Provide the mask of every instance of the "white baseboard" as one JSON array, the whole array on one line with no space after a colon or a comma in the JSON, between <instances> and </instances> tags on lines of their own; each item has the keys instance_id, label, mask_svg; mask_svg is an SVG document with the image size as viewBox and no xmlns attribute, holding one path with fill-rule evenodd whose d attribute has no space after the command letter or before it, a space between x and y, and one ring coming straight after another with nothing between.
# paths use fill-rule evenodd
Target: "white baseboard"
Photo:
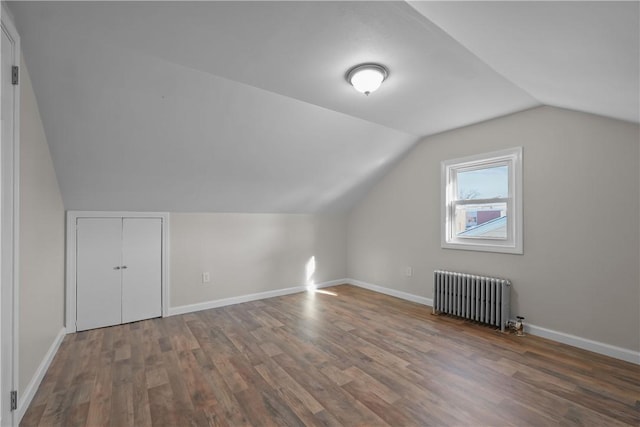
<instances>
[{"instance_id":1,"label":"white baseboard","mask_svg":"<svg viewBox=\"0 0 640 427\"><path fill-rule=\"evenodd\" d=\"M576 347L640 365L640 352L635 351L580 337L534 325L526 324L526 331L531 334ZM230 305L306 291L308 286L297 286L282 289L205 302L170 308L169 315L175 315ZM316 284L315 288L320 288L342 284L348 284L391 296L429 306L433 305L432 299L350 278L345 278Z\"/></svg>"},{"instance_id":2,"label":"white baseboard","mask_svg":"<svg viewBox=\"0 0 640 427\"><path fill-rule=\"evenodd\" d=\"M18 396L18 407L16 411L15 417L16 424L19 424L34 397L36 392L46 373L66 334L66 328L62 327L52 343L50 347L31 380L23 392L20 392Z\"/></svg>"},{"instance_id":3,"label":"white baseboard","mask_svg":"<svg viewBox=\"0 0 640 427\"><path fill-rule=\"evenodd\" d=\"M534 325L526 324L526 331L532 335L543 337L554 341L615 358L640 365L640 352L627 349L588 339ZM354 279L348 278L344 282L360 287L399 298L427 305L432 306L433 300L428 298L422 297Z\"/></svg>"},{"instance_id":4,"label":"white baseboard","mask_svg":"<svg viewBox=\"0 0 640 427\"><path fill-rule=\"evenodd\" d=\"M635 351L592 340L561 332L534 325L525 324L525 331L533 335L549 339L554 341L615 358L640 365L640 352Z\"/></svg>"},{"instance_id":5,"label":"white baseboard","mask_svg":"<svg viewBox=\"0 0 640 427\"><path fill-rule=\"evenodd\" d=\"M432 299L416 295L377 285L350 278L346 278L343 282L359 287L395 297L406 300L429 306L433 306L433 301Z\"/></svg>"},{"instance_id":6,"label":"white baseboard","mask_svg":"<svg viewBox=\"0 0 640 427\"><path fill-rule=\"evenodd\" d=\"M590 351L640 365L640 352L631 350L584 338L534 325L526 324L526 331L531 334ZM169 315L176 315L251 301L296 293L308 290L310 286L298 286L240 296L169 308ZM16 423L19 424L29 406L53 359L66 334L66 330L63 326L57 335L25 390L19 394L19 403L16 412ZM316 289L343 284L349 284L384 294L429 306L433 303L432 299L349 278L345 278L319 283L312 286Z\"/></svg>"},{"instance_id":7,"label":"white baseboard","mask_svg":"<svg viewBox=\"0 0 640 427\"><path fill-rule=\"evenodd\" d=\"M169 316L184 314L203 310L237 304L252 301L280 296L302 292L307 290L312 287L317 289L347 283L345 279L339 279L311 285L303 285L251 294L221 299L186 305L174 307L170 307L168 311Z\"/></svg>"}]
</instances>

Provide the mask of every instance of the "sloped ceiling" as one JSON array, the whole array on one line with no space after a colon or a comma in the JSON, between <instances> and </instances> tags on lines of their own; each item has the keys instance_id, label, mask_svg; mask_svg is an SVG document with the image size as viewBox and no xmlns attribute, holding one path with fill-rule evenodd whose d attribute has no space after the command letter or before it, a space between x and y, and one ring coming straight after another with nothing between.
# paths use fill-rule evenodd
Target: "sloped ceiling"
<instances>
[{"instance_id":1,"label":"sloped ceiling","mask_svg":"<svg viewBox=\"0 0 640 427\"><path fill-rule=\"evenodd\" d=\"M640 113L640 1L606 2L543 1L539 2L411 2L412 6L444 30L504 77L529 93L543 104L583 111L630 121L638 122Z\"/></svg>"},{"instance_id":2,"label":"sloped ceiling","mask_svg":"<svg viewBox=\"0 0 640 427\"><path fill-rule=\"evenodd\" d=\"M620 6L614 14L598 9L556 9L565 19L546 19L556 13L551 4L514 3L504 8L480 2L455 8L447 4L390 2L19 2L9 4L22 38L23 55L30 72L66 209L308 213L345 211L422 137L544 104L552 104L638 122L638 21L625 16L638 10L635 2ZM343 79L348 68L361 62L380 62L390 69L390 78L369 98L354 91ZM568 46L575 57L562 57L555 46ZM579 41L598 41L586 49ZM596 34L588 24L598 22ZM578 71L597 67L597 72Z\"/></svg>"}]
</instances>

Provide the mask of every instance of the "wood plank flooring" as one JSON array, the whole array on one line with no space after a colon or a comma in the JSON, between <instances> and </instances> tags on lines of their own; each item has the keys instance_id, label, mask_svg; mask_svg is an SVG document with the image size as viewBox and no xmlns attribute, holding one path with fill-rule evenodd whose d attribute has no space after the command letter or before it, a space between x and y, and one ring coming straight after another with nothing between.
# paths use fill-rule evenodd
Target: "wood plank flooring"
<instances>
[{"instance_id":1,"label":"wood plank flooring","mask_svg":"<svg viewBox=\"0 0 640 427\"><path fill-rule=\"evenodd\" d=\"M597 426L640 425L640 366L627 363L532 336L518 337L452 318L432 315L430 308L343 284L314 293L302 293L165 318L67 335L20 425L25 426L339 426L413 426L450 425L461 426L590 425Z\"/></svg>"}]
</instances>

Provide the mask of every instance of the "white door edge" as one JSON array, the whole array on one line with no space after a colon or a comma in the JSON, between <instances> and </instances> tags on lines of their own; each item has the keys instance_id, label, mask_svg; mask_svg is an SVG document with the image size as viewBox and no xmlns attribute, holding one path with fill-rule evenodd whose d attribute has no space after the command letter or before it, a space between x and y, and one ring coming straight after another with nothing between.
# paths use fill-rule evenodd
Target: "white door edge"
<instances>
[{"instance_id":1,"label":"white door edge","mask_svg":"<svg viewBox=\"0 0 640 427\"><path fill-rule=\"evenodd\" d=\"M3 299L1 308L0 323L0 341L3 349L9 348L9 356L0 360L1 384L0 404L2 413L1 425L14 425L20 422L10 410L9 391L17 389L19 383L18 372L19 359L18 354L19 339L18 335L19 259L19 174L20 108L20 86L16 85L11 88L13 92L12 114L10 119L13 126L13 138L9 141L1 140L2 152L0 163L3 177L1 181L2 191L6 194L5 201L0 208L0 216L3 230L1 234L1 265L0 269L2 292L11 296L8 300ZM12 52L0 52L2 56L9 54L13 57L11 63L16 66L20 66L20 38L10 15L3 2L0 12L1 29L12 42L13 47ZM0 74L9 71L0 69ZM3 97L8 95L2 92Z\"/></svg>"}]
</instances>

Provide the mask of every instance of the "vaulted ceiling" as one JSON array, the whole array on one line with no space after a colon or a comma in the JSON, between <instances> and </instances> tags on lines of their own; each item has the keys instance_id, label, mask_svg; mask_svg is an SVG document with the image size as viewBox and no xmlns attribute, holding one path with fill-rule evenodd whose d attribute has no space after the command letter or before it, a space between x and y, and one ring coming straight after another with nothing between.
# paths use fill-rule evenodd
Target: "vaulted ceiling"
<instances>
[{"instance_id":1,"label":"vaulted ceiling","mask_svg":"<svg viewBox=\"0 0 640 427\"><path fill-rule=\"evenodd\" d=\"M639 122L639 3L635 2L334 2L65 2L10 2L22 40L23 54L30 73L66 209L250 212L340 212L349 207L422 137L541 105L554 105ZM352 65L376 61L388 67L391 74L380 90L367 97L355 91L345 80L345 73Z\"/></svg>"}]
</instances>

